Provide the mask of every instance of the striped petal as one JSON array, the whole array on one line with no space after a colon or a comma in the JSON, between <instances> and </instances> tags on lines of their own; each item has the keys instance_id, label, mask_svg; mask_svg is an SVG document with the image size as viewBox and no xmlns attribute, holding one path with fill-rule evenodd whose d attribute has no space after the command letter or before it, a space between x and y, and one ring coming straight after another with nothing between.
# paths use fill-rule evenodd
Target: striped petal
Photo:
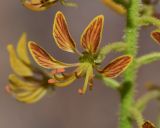
<instances>
[{"instance_id":1,"label":"striped petal","mask_svg":"<svg viewBox=\"0 0 160 128\"><path fill-rule=\"evenodd\" d=\"M42 11L46 10L56 3L58 0L22 0L22 4L27 8L33 11Z\"/></svg>"},{"instance_id":2,"label":"striped petal","mask_svg":"<svg viewBox=\"0 0 160 128\"><path fill-rule=\"evenodd\" d=\"M82 34L81 39L81 44L87 52L94 53L96 53L96 51L99 45L101 40L103 27L104 21L104 16L102 15L98 15L100 16L95 17L87 27Z\"/></svg>"},{"instance_id":3,"label":"striped petal","mask_svg":"<svg viewBox=\"0 0 160 128\"><path fill-rule=\"evenodd\" d=\"M75 47L76 47L74 42L68 30L67 23L65 18L62 12L58 11L56 14L54 21L53 28L53 36L58 47L63 50L65 51L74 53L75 51Z\"/></svg>"},{"instance_id":4,"label":"striped petal","mask_svg":"<svg viewBox=\"0 0 160 128\"><path fill-rule=\"evenodd\" d=\"M143 124L142 128L156 128L151 122L147 121Z\"/></svg>"},{"instance_id":5,"label":"striped petal","mask_svg":"<svg viewBox=\"0 0 160 128\"><path fill-rule=\"evenodd\" d=\"M156 30L152 32L151 31L151 36L154 41L159 44L160 44L160 30Z\"/></svg>"},{"instance_id":6,"label":"striped petal","mask_svg":"<svg viewBox=\"0 0 160 128\"><path fill-rule=\"evenodd\" d=\"M43 49L34 42L30 41L28 46L31 53L31 54L36 62L41 66L48 69L53 69L64 68L77 66L79 64L69 64L63 63L59 61L58 61L49 54Z\"/></svg>"},{"instance_id":7,"label":"striped petal","mask_svg":"<svg viewBox=\"0 0 160 128\"><path fill-rule=\"evenodd\" d=\"M125 56L121 56L115 59L106 66L103 70L99 71L99 73L100 73L106 77L112 78L116 77L126 69L132 61L132 57L128 55L123 55Z\"/></svg>"}]
</instances>

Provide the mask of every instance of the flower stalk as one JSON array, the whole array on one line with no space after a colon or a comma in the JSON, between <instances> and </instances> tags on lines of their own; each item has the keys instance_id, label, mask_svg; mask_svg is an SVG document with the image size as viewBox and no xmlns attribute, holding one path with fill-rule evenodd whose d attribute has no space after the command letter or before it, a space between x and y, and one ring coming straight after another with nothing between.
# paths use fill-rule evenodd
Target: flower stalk
<instances>
[{"instance_id":1,"label":"flower stalk","mask_svg":"<svg viewBox=\"0 0 160 128\"><path fill-rule=\"evenodd\" d=\"M132 106L134 101L135 83L136 75L137 72L135 68L136 67L136 63L135 59L137 54L138 48L137 46L139 30L138 22L139 16L139 9L140 3L139 5L139 0L130 0L129 7L128 5L127 18L127 24L125 32L125 36L124 40L125 42L128 46L128 48L125 53L128 54L132 55L134 58L133 57L133 62L129 67L124 74L124 81L122 85L123 87L121 91L121 96L120 113L120 128L130 128L132 127L131 122L129 118L130 114L129 110Z\"/></svg>"}]
</instances>

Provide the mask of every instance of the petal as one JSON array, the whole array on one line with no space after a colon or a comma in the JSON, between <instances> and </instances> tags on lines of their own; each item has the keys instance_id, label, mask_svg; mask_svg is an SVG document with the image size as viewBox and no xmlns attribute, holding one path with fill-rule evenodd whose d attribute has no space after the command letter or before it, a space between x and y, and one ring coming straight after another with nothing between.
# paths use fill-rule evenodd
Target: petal
<instances>
[{"instance_id":1,"label":"petal","mask_svg":"<svg viewBox=\"0 0 160 128\"><path fill-rule=\"evenodd\" d=\"M151 35L152 39L157 43L160 44L160 30L156 30L152 32Z\"/></svg>"},{"instance_id":2,"label":"petal","mask_svg":"<svg viewBox=\"0 0 160 128\"><path fill-rule=\"evenodd\" d=\"M31 63L28 55L27 46L27 37L26 33L23 33L21 37L18 42L17 49L17 53L19 57L22 61L28 65L32 64Z\"/></svg>"},{"instance_id":3,"label":"petal","mask_svg":"<svg viewBox=\"0 0 160 128\"><path fill-rule=\"evenodd\" d=\"M58 61L49 54L43 49L40 47L34 42L30 41L28 46L31 53L35 61L41 66L48 69L51 69L64 68L76 66L79 64L69 64L63 63L59 61Z\"/></svg>"},{"instance_id":4,"label":"petal","mask_svg":"<svg viewBox=\"0 0 160 128\"><path fill-rule=\"evenodd\" d=\"M156 128L151 122L147 121L143 124L142 128Z\"/></svg>"},{"instance_id":5,"label":"petal","mask_svg":"<svg viewBox=\"0 0 160 128\"><path fill-rule=\"evenodd\" d=\"M104 4L105 4L113 10L120 14L126 14L127 10L125 9L126 8L121 5L115 2L113 1L115 0L103 0Z\"/></svg>"},{"instance_id":6,"label":"petal","mask_svg":"<svg viewBox=\"0 0 160 128\"><path fill-rule=\"evenodd\" d=\"M100 16L95 17L87 27L82 34L81 39L81 45L83 46L85 50L91 53L95 53L99 45L101 40L103 27L104 21L104 16L102 15L98 15Z\"/></svg>"},{"instance_id":7,"label":"petal","mask_svg":"<svg viewBox=\"0 0 160 128\"><path fill-rule=\"evenodd\" d=\"M28 83L30 82L26 83L28 82L22 80L14 74L10 74L8 79L9 79L10 84L11 82L10 88L11 90L15 90L16 92L17 88L19 90L25 90L32 91L36 88L34 87L38 87L33 83Z\"/></svg>"},{"instance_id":8,"label":"petal","mask_svg":"<svg viewBox=\"0 0 160 128\"><path fill-rule=\"evenodd\" d=\"M33 103L41 99L47 92L47 88L45 88L45 87L40 84L42 83L38 83L34 82L36 83L25 81L24 81L20 78L13 74L12 73L9 77L10 85L6 88L9 88L9 93L13 95L18 101L26 103Z\"/></svg>"},{"instance_id":9,"label":"petal","mask_svg":"<svg viewBox=\"0 0 160 128\"><path fill-rule=\"evenodd\" d=\"M33 72L31 68L25 64L18 58L14 48L13 45L12 46L11 44L7 46L7 49L9 54L10 64L12 69L17 75L25 77L33 76Z\"/></svg>"},{"instance_id":10,"label":"petal","mask_svg":"<svg viewBox=\"0 0 160 128\"><path fill-rule=\"evenodd\" d=\"M71 84L72 83L77 79L75 75L73 73L71 76L65 79L65 81L61 81L53 84L55 85L53 86L61 87L65 87Z\"/></svg>"},{"instance_id":11,"label":"petal","mask_svg":"<svg viewBox=\"0 0 160 128\"><path fill-rule=\"evenodd\" d=\"M87 90L88 85L90 85L91 82L93 78L93 68L92 65L90 63L86 69L84 69L86 71L86 78L85 78L85 81L82 89L80 89L78 91L80 94L85 94ZM87 70L87 71L86 70Z\"/></svg>"},{"instance_id":12,"label":"petal","mask_svg":"<svg viewBox=\"0 0 160 128\"><path fill-rule=\"evenodd\" d=\"M132 57L128 55L123 55L125 56L121 56L115 59L106 66L103 70L99 71L100 73L106 77L112 78L116 77L126 69L132 61Z\"/></svg>"},{"instance_id":13,"label":"petal","mask_svg":"<svg viewBox=\"0 0 160 128\"><path fill-rule=\"evenodd\" d=\"M57 80L55 81L60 81L58 82L53 84L58 87L65 87L71 84L72 83L81 76L85 74L83 73L87 71L85 69L86 65L83 63L81 63L80 66L79 66L72 72L67 74L63 74L59 75L61 74L56 75L55 74L53 79Z\"/></svg>"},{"instance_id":14,"label":"petal","mask_svg":"<svg viewBox=\"0 0 160 128\"><path fill-rule=\"evenodd\" d=\"M58 11L56 14L54 21L53 30L53 35L56 43L59 48L63 50L69 52L73 52L74 54L75 50L75 44L72 38L71 37L69 32L68 29L66 20L62 12Z\"/></svg>"},{"instance_id":15,"label":"petal","mask_svg":"<svg viewBox=\"0 0 160 128\"><path fill-rule=\"evenodd\" d=\"M50 0L46 1L38 0L22 0L22 4L27 8L33 11L42 11L46 10L57 2L57 0Z\"/></svg>"}]
</instances>

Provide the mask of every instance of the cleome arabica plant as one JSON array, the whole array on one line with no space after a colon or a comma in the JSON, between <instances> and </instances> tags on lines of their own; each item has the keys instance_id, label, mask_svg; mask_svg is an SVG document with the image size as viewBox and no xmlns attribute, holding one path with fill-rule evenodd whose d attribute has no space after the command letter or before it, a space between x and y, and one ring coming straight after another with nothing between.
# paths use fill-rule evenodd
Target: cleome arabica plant
<instances>
[{"instance_id":1,"label":"cleome arabica plant","mask_svg":"<svg viewBox=\"0 0 160 128\"><path fill-rule=\"evenodd\" d=\"M9 93L19 101L26 103L34 103L41 99L46 93L52 90L53 91L58 87L66 87L78 79L84 79L84 83L82 88L79 88L77 92L81 95L85 95L87 93L87 89L92 90L94 86L94 80L98 79L103 81L105 86L110 87L119 92L120 98L119 128L132 128L134 119L136 121L138 128L160 128L160 123L158 122L156 126L149 121L143 116L144 109L151 100L160 98L160 87L153 84L148 86L148 92L137 99L135 99L137 72L144 65L149 64L160 60L160 52L155 52L143 55L144 56L137 56L138 50L138 45L139 31L142 26L154 25L157 28L151 32L151 38L158 44L160 44L160 24L159 15L154 6L160 1L156 0L103 0L104 4L125 17L126 17L126 27L124 31L124 35L121 41L114 42L100 48L99 47L103 33L104 15L99 15L94 18L84 30L80 38L80 44L83 49L82 53L77 49L76 44L69 31L67 21L64 15L60 10L55 15L53 23L53 29L52 34L55 42L60 49L66 52L69 52L77 55L78 61L71 64L62 62L53 57L36 42L28 40L26 33L23 33L18 42L16 50L12 44L7 45L7 49L9 53L10 63L14 73L9 75L9 83L6 87L6 91ZM42 11L46 10L54 5L58 2L68 6L74 6L77 4L64 1L65 0L22 0L22 4L29 9L33 11ZM111 51L119 52L123 54L114 59L102 68L101 64ZM28 55L28 50L35 61L41 68L37 68L31 61ZM121 75L123 79L119 81L114 78ZM70 72L65 69L72 68ZM49 71L44 69L49 69Z\"/></svg>"}]
</instances>

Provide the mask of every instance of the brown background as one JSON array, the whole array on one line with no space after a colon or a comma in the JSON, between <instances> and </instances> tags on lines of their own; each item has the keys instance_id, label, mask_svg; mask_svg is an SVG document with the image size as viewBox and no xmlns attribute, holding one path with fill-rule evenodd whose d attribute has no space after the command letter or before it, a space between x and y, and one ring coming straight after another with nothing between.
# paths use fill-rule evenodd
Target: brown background
<instances>
[{"instance_id":1,"label":"brown background","mask_svg":"<svg viewBox=\"0 0 160 128\"><path fill-rule=\"evenodd\" d=\"M78 88L83 85L83 81L78 81L66 88L58 88L55 94L50 94L36 104L30 105L26 105L18 102L4 91L4 87L7 83L7 77L11 70L9 65L8 56L6 49L6 44L12 43L16 44L22 32L27 32L30 40L33 40L39 43L57 58L66 62L75 62L77 58L73 55L62 51L55 45L51 34L52 30L52 23L55 12L61 10L65 15L69 24L69 27L73 37L76 41L78 46L81 33L93 17L102 13L105 17L105 23L103 37L101 45L102 46L108 43L121 40L123 34L123 30L125 26L125 18L112 11L102 4L101 0L74 0L79 4L79 8L71 8L63 7L58 4L47 11L38 13L30 11L23 7L18 0L5 0L0 2L0 84L1 82L0 91L0 127L3 128L99 128L114 128L118 127L118 119L119 97L117 92L103 85L101 81L95 81L94 90L81 97L77 92ZM153 63L155 64L145 66L139 71L137 85L138 83L138 88L136 92L136 96L142 95L145 91L143 84L148 81L152 81L158 85L160 82L160 62ZM139 41L139 55L153 51L160 51L160 46L155 43L150 39L149 34L153 27L148 27L146 28L142 28ZM148 119L155 122L155 115L157 115L160 109L159 103L152 101L145 112L146 119ZM105 64L111 59L117 56L116 54L111 54L106 60Z\"/></svg>"}]
</instances>

